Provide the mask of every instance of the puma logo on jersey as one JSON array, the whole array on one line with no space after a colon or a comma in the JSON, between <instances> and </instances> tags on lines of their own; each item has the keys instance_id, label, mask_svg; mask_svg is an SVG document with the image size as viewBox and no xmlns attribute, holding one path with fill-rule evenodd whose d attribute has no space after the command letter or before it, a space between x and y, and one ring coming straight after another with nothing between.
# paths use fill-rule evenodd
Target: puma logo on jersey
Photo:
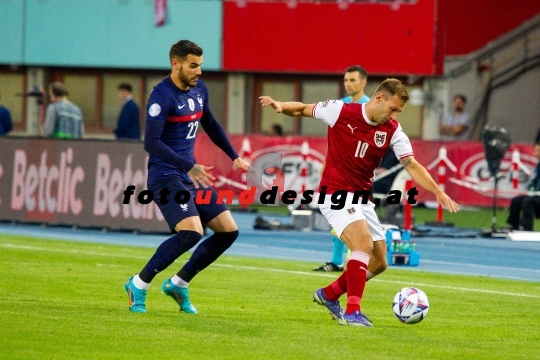
<instances>
[{"instance_id":1,"label":"puma logo on jersey","mask_svg":"<svg viewBox=\"0 0 540 360\"><path fill-rule=\"evenodd\" d=\"M354 129L358 128L356 127L353 128L350 124L347 124L347 126L351 129L351 133L355 132L354 131Z\"/></svg>"}]
</instances>

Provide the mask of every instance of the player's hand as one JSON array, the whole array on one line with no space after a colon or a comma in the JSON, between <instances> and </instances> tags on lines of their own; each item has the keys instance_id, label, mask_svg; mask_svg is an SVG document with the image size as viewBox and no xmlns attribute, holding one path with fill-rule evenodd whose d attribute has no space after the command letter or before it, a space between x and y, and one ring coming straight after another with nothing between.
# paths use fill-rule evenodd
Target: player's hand
<instances>
[{"instance_id":1,"label":"player's hand","mask_svg":"<svg viewBox=\"0 0 540 360\"><path fill-rule=\"evenodd\" d=\"M264 106L269 106L273 107L277 114L282 112L282 108L280 103L274 100L269 96L261 96L259 97L261 105Z\"/></svg>"},{"instance_id":2,"label":"player's hand","mask_svg":"<svg viewBox=\"0 0 540 360\"><path fill-rule=\"evenodd\" d=\"M209 171L213 169L213 166L206 166L198 164L195 164L187 174L192 181L196 189L200 187L208 187L213 185L213 181L215 178Z\"/></svg>"},{"instance_id":3,"label":"player's hand","mask_svg":"<svg viewBox=\"0 0 540 360\"><path fill-rule=\"evenodd\" d=\"M250 166L250 163L244 160L243 158L239 157L238 158L233 161L235 162L233 162L236 167L247 172Z\"/></svg>"},{"instance_id":4,"label":"player's hand","mask_svg":"<svg viewBox=\"0 0 540 360\"><path fill-rule=\"evenodd\" d=\"M445 192L441 191L435 194L436 198L436 199L439 204L444 208L446 208L449 212L453 213L458 211L459 209L459 205L448 196Z\"/></svg>"}]
</instances>

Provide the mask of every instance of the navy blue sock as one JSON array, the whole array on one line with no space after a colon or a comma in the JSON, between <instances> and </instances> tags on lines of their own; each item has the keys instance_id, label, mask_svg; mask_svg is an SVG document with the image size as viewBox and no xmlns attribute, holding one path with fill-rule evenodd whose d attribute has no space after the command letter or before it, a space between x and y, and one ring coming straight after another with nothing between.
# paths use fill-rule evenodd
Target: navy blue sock
<instances>
[{"instance_id":1,"label":"navy blue sock","mask_svg":"<svg viewBox=\"0 0 540 360\"><path fill-rule=\"evenodd\" d=\"M231 246L238 236L239 232L237 230L232 232L221 232L215 233L202 242L195 250L189 260L177 274L181 279L189 283L195 275L204 269L213 262Z\"/></svg>"},{"instance_id":2,"label":"navy blue sock","mask_svg":"<svg viewBox=\"0 0 540 360\"><path fill-rule=\"evenodd\" d=\"M164 270L180 256L198 243L202 237L202 235L195 231L189 231L181 231L165 241L158 247L155 253L143 269L138 273L141 280L149 284L158 273Z\"/></svg>"}]
</instances>

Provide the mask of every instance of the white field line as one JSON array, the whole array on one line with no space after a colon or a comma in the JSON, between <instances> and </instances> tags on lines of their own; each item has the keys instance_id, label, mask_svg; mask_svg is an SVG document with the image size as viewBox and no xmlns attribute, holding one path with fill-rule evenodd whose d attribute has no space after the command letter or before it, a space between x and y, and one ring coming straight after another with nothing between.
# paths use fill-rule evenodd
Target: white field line
<instances>
[{"instance_id":1,"label":"white field line","mask_svg":"<svg viewBox=\"0 0 540 360\"><path fill-rule=\"evenodd\" d=\"M438 288L454 290L458 290L476 292L495 294L525 297L540 298L540 295L532 295L520 293L502 292L498 291L478 289L470 288L447 286L430 284L399 281L379 279L376 278L369 281L400 284L410 286L421 286ZM284 273L313 276L336 278L336 275L322 273L297 271L290 270L276 269L263 268L248 266L243 266L223 264L213 264L213 266L217 266L231 268L235 268L241 270L247 270L262 271Z\"/></svg>"},{"instance_id":2,"label":"white field line","mask_svg":"<svg viewBox=\"0 0 540 360\"><path fill-rule=\"evenodd\" d=\"M24 245L18 245L9 243L0 244L0 247L15 249L19 249L37 251L46 251L56 253L66 253L84 255L127 258L138 259L146 259L149 257L138 256L126 254L101 253L88 251L83 251L64 249L57 249ZM540 296L521 293L504 292L498 291L470 288L449 286L421 283L406 282L402 281L378 279L373 279L369 281L400 284L408 286L420 286L454 290L476 292L511 296L535 298L540 298ZM319 277L336 278L337 275L314 272L297 271L291 270L264 268L260 267L225 264L218 263L211 266L222 267L240 270L265 271L270 272Z\"/></svg>"},{"instance_id":3,"label":"white field line","mask_svg":"<svg viewBox=\"0 0 540 360\"><path fill-rule=\"evenodd\" d=\"M445 265L464 266L479 268L490 268L502 270L517 271L522 271L526 270L528 272L535 272L540 273L540 270L534 269L519 268L513 267L500 266L486 265L476 264L472 264L453 262L442 261L430 260L421 260L425 263L438 265L437 264Z\"/></svg>"}]
</instances>

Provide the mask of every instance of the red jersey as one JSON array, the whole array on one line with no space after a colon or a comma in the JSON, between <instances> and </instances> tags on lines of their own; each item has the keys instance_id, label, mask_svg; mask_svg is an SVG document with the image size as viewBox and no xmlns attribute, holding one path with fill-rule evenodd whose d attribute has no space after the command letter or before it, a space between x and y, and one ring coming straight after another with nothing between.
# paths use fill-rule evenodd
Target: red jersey
<instances>
[{"instance_id":1,"label":"red jersey","mask_svg":"<svg viewBox=\"0 0 540 360\"><path fill-rule=\"evenodd\" d=\"M349 103L345 104L340 100L331 100L317 103L313 110L313 117L322 121L329 125L328 132L328 150L325 167L320 184L319 191L322 186L327 186L327 193L331 194L338 190L345 190L351 192L358 190L369 190L373 184L371 179L374 175L374 171L380 164L381 160L389 147L393 149L398 159L414 155L409 139L395 119L383 124L378 124L369 120L365 112L365 104Z\"/></svg>"}]
</instances>

